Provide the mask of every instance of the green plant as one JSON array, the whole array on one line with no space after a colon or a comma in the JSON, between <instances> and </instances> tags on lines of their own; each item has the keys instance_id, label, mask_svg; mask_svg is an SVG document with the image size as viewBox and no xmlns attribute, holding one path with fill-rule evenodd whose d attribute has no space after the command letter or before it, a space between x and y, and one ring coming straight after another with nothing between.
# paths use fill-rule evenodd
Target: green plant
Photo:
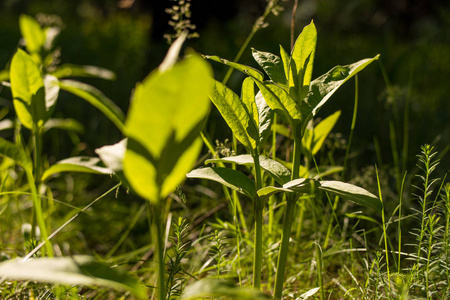
<instances>
[{"instance_id":1,"label":"green plant","mask_svg":"<svg viewBox=\"0 0 450 300\"><path fill-rule=\"evenodd\" d=\"M244 146L249 154L215 160L205 162L229 162L253 166L253 181L241 172L233 169L211 167L195 170L186 175L191 178L204 178L219 182L249 197L253 201L255 217L255 244L253 282L253 286L260 289L262 257L262 216L264 207L269 196L281 192L287 193L287 204L277 269L274 297L281 298L292 223L295 204L300 196L313 190L322 190L333 193L361 204L381 210L380 201L373 195L359 188L340 182L300 178L300 158L304 134L308 123L334 92L345 82L379 57L367 59L348 66L338 66L311 82L316 42L316 29L312 22L300 34L290 55L280 46L281 58L273 54L253 49L253 56L272 81L263 81L264 75L255 69L214 56L205 56L209 59L225 64L250 76L243 81L241 99L223 84L216 81L210 99L216 106L235 136ZM294 142L294 152L291 170L270 159L260 155L260 146L270 130L271 111L275 112L283 120L289 124ZM283 187L263 186L262 170L266 171L280 183ZM255 95L254 84L259 88L260 92Z\"/></svg>"}]
</instances>

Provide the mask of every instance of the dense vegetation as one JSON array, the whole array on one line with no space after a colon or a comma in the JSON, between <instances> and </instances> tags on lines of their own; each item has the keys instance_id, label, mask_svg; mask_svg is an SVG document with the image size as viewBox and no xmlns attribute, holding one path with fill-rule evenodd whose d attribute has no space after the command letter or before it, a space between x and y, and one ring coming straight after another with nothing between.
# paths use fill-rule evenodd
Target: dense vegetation
<instances>
[{"instance_id":1,"label":"dense vegetation","mask_svg":"<svg viewBox=\"0 0 450 300\"><path fill-rule=\"evenodd\" d=\"M259 50L248 47L256 33L264 28L270 15L280 13L279 1L270 1L233 61L214 55L201 55L184 46L189 38L199 37L190 19L189 1L179 1L168 11L174 31L166 36L171 46L157 68L127 91L131 97L130 106L110 100L106 95L114 95L115 88L99 90L100 80L112 81L119 75L104 68L61 62L67 47L58 47L62 21L54 16L39 15L38 19L22 14L18 22L22 39L0 76L3 101L0 144L1 168L0 233L1 237L0 294L1 299L114 299L118 298L193 299L203 298L264 299L268 298L299 299L447 299L450 295L450 185L446 177L445 157L448 125L445 121L433 143L414 148L408 146L429 135L411 135L411 128L417 128L412 119L417 105L410 89L406 94L390 81L381 56L371 52L371 57L351 64L337 66L318 64L323 75L314 76L317 62L327 55L316 44L320 37L315 22L309 21L294 40L295 25L291 29L291 45L267 45L254 40ZM373 164L361 146L366 139L356 135L358 119L371 119L382 112L368 112L365 93L370 90L364 73L375 73L377 63L386 86L388 115L385 133L373 138ZM353 108L332 106L341 85ZM348 119L345 140L338 130L341 119ZM93 107L84 117L83 102ZM244 58L250 52L256 64ZM436 112L436 119L445 114L445 110ZM392 157L392 164L384 163L387 156ZM351 57L360 57L356 47ZM195 42L200 52L202 42Z\"/></svg>"}]
</instances>

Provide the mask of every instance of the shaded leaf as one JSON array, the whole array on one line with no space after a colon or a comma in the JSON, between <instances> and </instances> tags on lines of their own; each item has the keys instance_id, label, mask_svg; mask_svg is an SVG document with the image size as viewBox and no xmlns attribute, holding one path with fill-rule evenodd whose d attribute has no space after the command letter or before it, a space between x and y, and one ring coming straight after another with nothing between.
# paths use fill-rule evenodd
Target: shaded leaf
<instances>
[{"instance_id":1,"label":"shaded leaf","mask_svg":"<svg viewBox=\"0 0 450 300\"><path fill-rule=\"evenodd\" d=\"M341 166L318 166L319 171L317 168L312 168L309 172L309 177L314 179L318 179L334 174L339 173L343 171L343 167Z\"/></svg>"},{"instance_id":2,"label":"shaded leaf","mask_svg":"<svg viewBox=\"0 0 450 300\"><path fill-rule=\"evenodd\" d=\"M283 185L283 188L292 190L293 191L299 193L307 193L311 192L312 187L311 184L317 185L317 183L315 180L303 178L301 178L290 181Z\"/></svg>"},{"instance_id":3,"label":"shaded leaf","mask_svg":"<svg viewBox=\"0 0 450 300\"><path fill-rule=\"evenodd\" d=\"M262 73L256 69L252 68L252 67L232 62L228 60L221 58L217 56L210 56L208 55L204 58L221 63L234 68L242 72L247 75L262 81L264 77Z\"/></svg>"},{"instance_id":4,"label":"shaded leaf","mask_svg":"<svg viewBox=\"0 0 450 300\"><path fill-rule=\"evenodd\" d=\"M32 169L32 164L30 159L25 155L24 151L20 147L15 144L0 137L0 156L3 156L8 158L12 160L16 163L21 166L25 169L29 171L33 170Z\"/></svg>"},{"instance_id":5,"label":"shaded leaf","mask_svg":"<svg viewBox=\"0 0 450 300\"><path fill-rule=\"evenodd\" d=\"M260 144L264 142L271 132L271 127L273 120L273 110L270 108L262 95L263 94L259 91L255 96L255 100L258 112L259 139Z\"/></svg>"},{"instance_id":6,"label":"shaded leaf","mask_svg":"<svg viewBox=\"0 0 450 300\"><path fill-rule=\"evenodd\" d=\"M291 175L290 170L280 163L264 156L260 155L259 160L261 168L271 174L278 183L283 184L289 181ZM231 163L235 163L240 165L253 166L254 162L252 155L239 155L237 156L233 156L225 157L217 159L209 159L204 162L207 163L213 163L220 162Z\"/></svg>"},{"instance_id":7,"label":"shaded leaf","mask_svg":"<svg viewBox=\"0 0 450 300\"><path fill-rule=\"evenodd\" d=\"M92 86L87 84L72 80L64 80L59 83L60 88L77 96L85 100L92 105L98 109L120 130L122 130L124 125L124 115L120 108L111 100L107 97L100 91Z\"/></svg>"},{"instance_id":8,"label":"shaded leaf","mask_svg":"<svg viewBox=\"0 0 450 300\"><path fill-rule=\"evenodd\" d=\"M284 188L271 186L267 186L258 190L257 193L261 202L262 202L263 206L265 205L267 199L271 196L277 193L284 192L292 192L292 190Z\"/></svg>"},{"instance_id":9,"label":"shaded leaf","mask_svg":"<svg viewBox=\"0 0 450 300\"><path fill-rule=\"evenodd\" d=\"M44 127L44 131L47 131L54 128L59 129L61 129L67 131L74 131L79 133L83 133L84 131L84 127L81 123L76 120L72 119L50 119L45 123Z\"/></svg>"},{"instance_id":10,"label":"shaded leaf","mask_svg":"<svg viewBox=\"0 0 450 300\"><path fill-rule=\"evenodd\" d=\"M63 64L50 73L57 78L80 77L90 77L99 78L107 80L112 80L116 79L116 75L111 71L107 69L95 66L84 65Z\"/></svg>"},{"instance_id":11,"label":"shaded leaf","mask_svg":"<svg viewBox=\"0 0 450 300\"><path fill-rule=\"evenodd\" d=\"M186 286L181 297L181 300L191 300L208 297L226 297L237 300L257 300L274 299L265 295L261 292L256 289L251 288L239 287L232 282L222 280L214 279L203 279L198 281L197 281L190 285Z\"/></svg>"},{"instance_id":12,"label":"shaded leaf","mask_svg":"<svg viewBox=\"0 0 450 300\"><path fill-rule=\"evenodd\" d=\"M336 123L339 118L341 114L341 111L338 111L323 120L312 129L307 128L302 139L302 143L303 149L307 150L309 154L315 155L321 148L324 142Z\"/></svg>"},{"instance_id":13,"label":"shaded leaf","mask_svg":"<svg viewBox=\"0 0 450 300\"><path fill-rule=\"evenodd\" d=\"M75 285L104 286L121 290L128 290L141 299L146 298L146 292L144 286L137 279L121 269L117 268L111 268L104 264L96 261L94 258L87 256L74 256L72 257L42 258L34 258L24 261L22 259L8 260L0 264L0 276L4 276L10 280L19 280L45 282L51 283Z\"/></svg>"},{"instance_id":14,"label":"shaded leaf","mask_svg":"<svg viewBox=\"0 0 450 300\"><path fill-rule=\"evenodd\" d=\"M309 25L305 26L296 41L293 48L289 68L289 92L293 98L298 100L300 102L308 93L312 75L317 37L317 32L313 20Z\"/></svg>"},{"instance_id":15,"label":"shaded leaf","mask_svg":"<svg viewBox=\"0 0 450 300\"><path fill-rule=\"evenodd\" d=\"M338 181L319 181L319 189L332 193L341 197L341 198L349 200L353 202L362 206L367 207L374 208L377 212L381 212L382 208L382 204L380 200L376 196L364 189L360 187L351 184Z\"/></svg>"},{"instance_id":16,"label":"shaded leaf","mask_svg":"<svg viewBox=\"0 0 450 300\"><path fill-rule=\"evenodd\" d=\"M252 48L252 54L255 60L264 70L271 80L280 85L285 86L287 85L287 80L283 68L283 62L280 57L271 53L267 52L262 52Z\"/></svg>"},{"instance_id":17,"label":"shaded leaf","mask_svg":"<svg viewBox=\"0 0 450 300\"><path fill-rule=\"evenodd\" d=\"M189 178L195 178L212 180L222 184L247 196L252 200L256 199L257 195L255 188L255 183L243 173L239 171L228 168L213 168L208 167L204 168L196 169L190 172L186 176Z\"/></svg>"},{"instance_id":18,"label":"shaded leaf","mask_svg":"<svg viewBox=\"0 0 450 300\"><path fill-rule=\"evenodd\" d=\"M99 166L100 160L99 158L82 156L80 157L74 157L62 160L58 162L51 166L43 173L42 178L43 181L47 180L51 176L59 173L66 172L76 172L83 173L100 174L104 174L108 175L112 174L112 170L104 167Z\"/></svg>"}]
</instances>

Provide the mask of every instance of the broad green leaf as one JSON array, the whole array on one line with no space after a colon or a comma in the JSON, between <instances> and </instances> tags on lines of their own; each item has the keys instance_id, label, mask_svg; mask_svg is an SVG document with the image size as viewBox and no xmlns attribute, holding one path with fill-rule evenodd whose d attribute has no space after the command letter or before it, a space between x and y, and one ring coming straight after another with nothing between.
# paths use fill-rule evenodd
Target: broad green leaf
<instances>
[{"instance_id":1,"label":"broad green leaf","mask_svg":"<svg viewBox=\"0 0 450 300\"><path fill-rule=\"evenodd\" d=\"M281 44L280 46L280 55L282 60L284 73L286 79L288 83L289 81L289 71L290 57L289 55L282 46Z\"/></svg>"},{"instance_id":2,"label":"broad green leaf","mask_svg":"<svg viewBox=\"0 0 450 300\"><path fill-rule=\"evenodd\" d=\"M228 60L221 58L217 56L208 56L208 55L204 58L221 63L234 68L242 72L247 75L257 79L261 81L263 80L264 76L260 71L249 66L244 65L237 63L232 62Z\"/></svg>"},{"instance_id":3,"label":"broad green leaf","mask_svg":"<svg viewBox=\"0 0 450 300\"><path fill-rule=\"evenodd\" d=\"M337 89L352 77L374 61L378 59L379 55L372 58L361 60L353 64L344 66L337 66L333 68L325 74L312 81L311 84L310 90L305 99L301 103L300 108L304 117L304 122L306 122L312 118L334 93Z\"/></svg>"},{"instance_id":4,"label":"broad green leaf","mask_svg":"<svg viewBox=\"0 0 450 300\"><path fill-rule=\"evenodd\" d=\"M288 182L282 186L284 189L288 189L298 193L307 193L311 192L312 187L311 184L314 184L314 186L317 186L317 181L316 181L312 179L300 178Z\"/></svg>"},{"instance_id":5,"label":"broad green leaf","mask_svg":"<svg viewBox=\"0 0 450 300\"><path fill-rule=\"evenodd\" d=\"M235 136L249 151L253 151L257 146L259 142L259 132L256 124L241 100L233 91L219 81L213 80L214 86L213 90L210 95L210 99L219 111L226 122L233 132Z\"/></svg>"},{"instance_id":6,"label":"broad green leaf","mask_svg":"<svg viewBox=\"0 0 450 300\"><path fill-rule=\"evenodd\" d=\"M259 124L258 109L255 99L255 84L251 77L246 77L243 82L242 84L241 95L241 99L243 104L247 111L249 116L256 128L258 128Z\"/></svg>"},{"instance_id":7,"label":"broad green leaf","mask_svg":"<svg viewBox=\"0 0 450 300\"><path fill-rule=\"evenodd\" d=\"M115 124L118 129L122 130L124 125L124 115L120 108L111 100L105 96L102 92L90 85L76 81L72 80L62 80L59 84L60 88L77 96L85 100L98 109L109 119Z\"/></svg>"},{"instance_id":8,"label":"broad green leaf","mask_svg":"<svg viewBox=\"0 0 450 300\"><path fill-rule=\"evenodd\" d=\"M277 193L284 192L292 192L292 190L279 187L269 186L262 188L261 189L257 191L257 193L261 202L264 207L265 204L267 199L271 196Z\"/></svg>"},{"instance_id":9,"label":"broad green leaf","mask_svg":"<svg viewBox=\"0 0 450 300\"><path fill-rule=\"evenodd\" d=\"M99 158L81 156L83 157L73 157L59 161L50 167L43 173L42 178L43 181L47 180L51 176L59 173L66 172L91 173L92 174L104 174L108 175L112 174L112 170L104 167L99 166L100 160Z\"/></svg>"},{"instance_id":10,"label":"broad green leaf","mask_svg":"<svg viewBox=\"0 0 450 300\"><path fill-rule=\"evenodd\" d=\"M45 94L44 83L41 72L33 60L25 51L18 49L16 53L12 59L10 71L11 90L12 92L14 105L18 118L25 127L32 129L34 124L41 125L45 122L46 118Z\"/></svg>"},{"instance_id":11,"label":"broad green leaf","mask_svg":"<svg viewBox=\"0 0 450 300\"><path fill-rule=\"evenodd\" d=\"M215 298L220 297L220 298L225 297L228 299L241 300L261 300L274 299L270 297L265 295L261 292L256 289L237 286L235 283L228 281L216 279L203 279L186 286L181 296L181 300L188 300L201 299L215 297Z\"/></svg>"},{"instance_id":12,"label":"broad green leaf","mask_svg":"<svg viewBox=\"0 0 450 300\"><path fill-rule=\"evenodd\" d=\"M278 183L283 184L289 181L291 175L290 170L280 163L264 156L260 155L259 160L261 168L271 174ZM254 161L251 155L247 155L243 155L233 156L216 159L209 159L204 162L207 163L215 163L219 162L230 163L235 163L241 165L252 166L254 165Z\"/></svg>"},{"instance_id":13,"label":"broad green leaf","mask_svg":"<svg viewBox=\"0 0 450 300\"><path fill-rule=\"evenodd\" d=\"M51 75L47 75L44 77L45 95L45 103L48 117L50 117L55 105L58 98L60 88L59 87L59 82L57 78Z\"/></svg>"},{"instance_id":14,"label":"broad green leaf","mask_svg":"<svg viewBox=\"0 0 450 300\"><path fill-rule=\"evenodd\" d=\"M123 139L117 143L112 145L104 146L95 150L96 153L107 167L115 172L123 171L123 162L127 146L127 139Z\"/></svg>"},{"instance_id":15,"label":"broad green leaf","mask_svg":"<svg viewBox=\"0 0 450 300\"><path fill-rule=\"evenodd\" d=\"M294 99L283 89L281 87L269 82L263 82L255 80L266 102L275 113L279 114L281 118L291 124L291 125L298 124L301 119L301 114L299 109Z\"/></svg>"},{"instance_id":16,"label":"broad green leaf","mask_svg":"<svg viewBox=\"0 0 450 300\"><path fill-rule=\"evenodd\" d=\"M197 137L210 108L208 97L211 90L211 79L212 71L210 67L200 56L194 54L164 71L155 70L140 84L136 88L125 125L124 133L128 138L128 142L123 165L125 176L134 190L140 195L150 201L155 202L166 197L185 179L185 175L194 165L202 145L201 140Z\"/></svg>"},{"instance_id":17,"label":"broad green leaf","mask_svg":"<svg viewBox=\"0 0 450 300\"><path fill-rule=\"evenodd\" d=\"M30 16L26 15L21 15L19 18L19 25L22 36L25 40L27 50L31 53L39 53L44 45L45 41L45 33L38 22Z\"/></svg>"},{"instance_id":18,"label":"broad green leaf","mask_svg":"<svg viewBox=\"0 0 450 300\"><path fill-rule=\"evenodd\" d=\"M51 74L56 77L60 79L70 77L90 77L99 78L107 80L112 80L116 79L116 75L110 70L95 66L83 65L63 64L54 70Z\"/></svg>"},{"instance_id":19,"label":"broad green leaf","mask_svg":"<svg viewBox=\"0 0 450 300\"><path fill-rule=\"evenodd\" d=\"M290 70L289 81L289 91L293 98L298 100L300 102L308 93L312 75L317 37L317 31L312 20L311 23L305 27L297 39L295 43L292 51L289 69Z\"/></svg>"},{"instance_id":20,"label":"broad green leaf","mask_svg":"<svg viewBox=\"0 0 450 300\"><path fill-rule=\"evenodd\" d=\"M75 256L71 257L41 258L34 258L24 261L21 259L10 260L0 263L0 277L5 276L6 279L11 280L35 281L59 284L96 286L103 286L121 290L127 290L131 292L140 299L146 299L146 291L143 284L138 281L138 279L119 268L111 268L103 263L97 262L94 258L87 256Z\"/></svg>"},{"instance_id":21,"label":"broad green leaf","mask_svg":"<svg viewBox=\"0 0 450 300\"><path fill-rule=\"evenodd\" d=\"M76 120L72 119L50 119L45 123L44 127L44 131L47 131L54 128L57 129L61 129L67 131L74 131L79 133L83 133L84 131L84 127L81 123Z\"/></svg>"},{"instance_id":22,"label":"broad green leaf","mask_svg":"<svg viewBox=\"0 0 450 300\"><path fill-rule=\"evenodd\" d=\"M319 189L332 193L341 197L341 198L349 200L355 203L365 207L369 207L374 208L377 212L381 212L382 208L382 204L380 200L376 196L364 189L360 187L351 184L338 181L319 181Z\"/></svg>"},{"instance_id":23,"label":"broad green leaf","mask_svg":"<svg viewBox=\"0 0 450 300\"><path fill-rule=\"evenodd\" d=\"M196 169L190 172L186 176L189 178L193 178L206 179L218 182L227 187L237 191L245 195L254 201L257 197L257 193L255 187L255 183L243 173L239 171L233 169L227 168L213 168L207 167L205 168Z\"/></svg>"},{"instance_id":24,"label":"broad green leaf","mask_svg":"<svg viewBox=\"0 0 450 300\"><path fill-rule=\"evenodd\" d=\"M278 84L282 86L287 86L287 80L284 71L283 62L281 58L271 53L267 52L262 52L252 48L252 54L255 60L264 70L271 80Z\"/></svg>"},{"instance_id":25,"label":"broad green leaf","mask_svg":"<svg viewBox=\"0 0 450 300\"><path fill-rule=\"evenodd\" d=\"M262 95L263 94L259 91L255 96L255 100L258 112L259 135L259 138L260 144L270 135L271 131L271 127L273 119L273 110L270 108Z\"/></svg>"},{"instance_id":26,"label":"broad green leaf","mask_svg":"<svg viewBox=\"0 0 450 300\"><path fill-rule=\"evenodd\" d=\"M338 111L323 120L312 129L307 128L304 134L302 141L303 148L313 155L314 155L319 151L327 137L333 128L340 116L341 112Z\"/></svg>"},{"instance_id":27,"label":"broad green leaf","mask_svg":"<svg viewBox=\"0 0 450 300\"><path fill-rule=\"evenodd\" d=\"M15 144L0 137L0 156L3 156L8 158L12 160L16 163L21 166L25 169L29 171L33 170L32 169L32 164L29 158L25 156L23 149L21 149Z\"/></svg>"}]
</instances>

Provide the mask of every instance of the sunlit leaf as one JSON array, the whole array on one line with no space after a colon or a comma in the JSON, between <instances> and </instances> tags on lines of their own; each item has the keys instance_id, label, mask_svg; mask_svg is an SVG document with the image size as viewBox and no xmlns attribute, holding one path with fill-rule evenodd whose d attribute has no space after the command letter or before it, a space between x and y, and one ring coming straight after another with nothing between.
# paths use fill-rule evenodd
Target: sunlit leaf
<instances>
[{"instance_id":1,"label":"sunlit leaf","mask_svg":"<svg viewBox=\"0 0 450 300\"><path fill-rule=\"evenodd\" d=\"M262 81L264 77L262 73L256 69L252 68L252 67L232 62L228 60L221 58L217 56L205 56L207 59L221 63L234 68L242 72L247 75Z\"/></svg>"},{"instance_id":2,"label":"sunlit leaf","mask_svg":"<svg viewBox=\"0 0 450 300\"><path fill-rule=\"evenodd\" d=\"M283 65L283 69L285 76L285 77L287 80L288 83L289 77L289 69L290 57L289 55L281 45L280 46L280 54L282 61Z\"/></svg>"},{"instance_id":3,"label":"sunlit leaf","mask_svg":"<svg viewBox=\"0 0 450 300\"><path fill-rule=\"evenodd\" d=\"M47 131L54 128L57 129L61 129L67 131L74 131L78 133L82 133L84 132L84 128L83 124L82 124L76 120L72 119L50 119L45 123L44 127L44 131Z\"/></svg>"},{"instance_id":4,"label":"sunlit leaf","mask_svg":"<svg viewBox=\"0 0 450 300\"><path fill-rule=\"evenodd\" d=\"M186 175L189 178L195 178L212 180L222 184L247 196L252 200L256 199L257 195L255 188L255 183L243 173L239 171L233 169L227 168L213 168L207 167L193 170Z\"/></svg>"},{"instance_id":5,"label":"sunlit leaf","mask_svg":"<svg viewBox=\"0 0 450 300\"><path fill-rule=\"evenodd\" d=\"M338 111L323 120L312 129L307 129L303 137L302 142L303 148L307 150L314 156L321 148L324 142L331 131L335 125L342 112Z\"/></svg>"},{"instance_id":6,"label":"sunlit leaf","mask_svg":"<svg viewBox=\"0 0 450 300\"><path fill-rule=\"evenodd\" d=\"M145 288L135 277L130 275L124 270L117 268L111 268L103 263L97 262L94 258L87 256L74 256L72 257L42 258L34 258L24 261L21 259L8 260L0 264L0 276L4 276L8 280L18 280L43 282L60 284L98 286L103 286L121 290L128 290L141 299L147 298Z\"/></svg>"},{"instance_id":7,"label":"sunlit leaf","mask_svg":"<svg viewBox=\"0 0 450 300\"><path fill-rule=\"evenodd\" d=\"M10 76L10 74L9 70L1 70L0 73L0 84L2 81L6 81L9 80Z\"/></svg>"},{"instance_id":8,"label":"sunlit leaf","mask_svg":"<svg viewBox=\"0 0 450 300\"><path fill-rule=\"evenodd\" d=\"M51 176L59 173L66 172L90 173L93 174L104 174L108 175L112 174L112 170L101 166L99 166L100 160L99 158L82 156L83 157L73 157L66 159L62 160L58 162L46 169L42 176L42 180L45 181Z\"/></svg>"},{"instance_id":9,"label":"sunlit leaf","mask_svg":"<svg viewBox=\"0 0 450 300\"><path fill-rule=\"evenodd\" d=\"M284 188L271 186L267 186L257 191L257 193L262 204L265 205L265 203L269 197L275 194L282 192L288 192L286 193L292 192L292 190Z\"/></svg>"},{"instance_id":10,"label":"sunlit leaf","mask_svg":"<svg viewBox=\"0 0 450 300\"><path fill-rule=\"evenodd\" d=\"M315 187L318 184L315 180L303 178L301 178L290 181L283 185L283 188L292 190L292 191L300 193L307 193L311 192L312 188L312 183Z\"/></svg>"},{"instance_id":11,"label":"sunlit leaf","mask_svg":"<svg viewBox=\"0 0 450 300\"><path fill-rule=\"evenodd\" d=\"M317 31L312 20L311 23L304 28L295 43L292 51L289 69L289 91L292 97L300 102L306 96L309 90L309 86L311 81L317 38Z\"/></svg>"},{"instance_id":12,"label":"sunlit leaf","mask_svg":"<svg viewBox=\"0 0 450 300\"><path fill-rule=\"evenodd\" d=\"M121 130L123 129L125 116L119 107L111 100L107 97L100 91L92 86L87 84L72 80L62 80L59 84L60 88L77 96L85 100L93 106L100 110L105 116L109 119Z\"/></svg>"},{"instance_id":13,"label":"sunlit leaf","mask_svg":"<svg viewBox=\"0 0 450 300\"><path fill-rule=\"evenodd\" d=\"M334 93L337 89L356 74L362 70L371 63L379 58L379 55L369 59L364 59L353 64L344 66L337 66L333 68L325 74L312 81L311 84L310 90L305 99L301 103L300 108L304 117L304 122L306 122L312 118Z\"/></svg>"},{"instance_id":14,"label":"sunlit leaf","mask_svg":"<svg viewBox=\"0 0 450 300\"><path fill-rule=\"evenodd\" d=\"M291 175L290 170L280 163L264 156L260 155L259 160L261 168L271 174L278 183L283 184L289 181ZM225 162L226 163L235 163L241 165L252 166L254 165L254 161L251 155L240 155L236 156L232 156L216 159L208 159L205 163Z\"/></svg>"},{"instance_id":15,"label":"sunlit leaf","mask_svg":"<svg viewBox=\"0 0 450 300\"><path fill-rule=\"evenodd\" d=\"M241 93L241 97L242 103L244 106L256 129L259 125L258 108L255 99L255 84L251 77L246 77L243 82L242 84Z\"/></svg>"},{"instance_id":16,"label":"sunlit leaf","mask_svg":"<svg viewBox=\"0 0 450 300\"><path fill-rule=\"evenodd\" d=\"M47 75L44 77L45 95L45 100L46 110L49 112L53 111L54 107L56 104L59 94L59 82L57 78L51 75ZM48 117L50 117L51 113L47 113Z\"/></svg>"},{"instance_id":17,"label":"sunlit leaf","mask_svg":"<svg viewBox=\"0 0 450 300\"><path fill-rule=\"evenodd\" d=\"M264 142L271 132L271 128L273 121L273 111L269 106L262 95L260 91L256 94L255 98L256 106L257 106L258 114L259 138L260 144Z\"/></svg>"},{"instance_id":18,"label":"sunlit leaf","mask_svg":"<svg viewBox=\"0 0 450 300\"><path fill-rule=\"evenodd\" d=\"M338 181L319 181L319 189L332 193L341 197L341 198L349 200L353 202L362 206L367 207L374 208L377 212L381 212L382 208L382 204L378 197L374 195L366 190L360 187L351 184Z\"/></svg>"},{"instance_id":19,"label":"sunlit leaf","mask_svg":"<svg viewBox=\"0 0 450 300\"><path fill-rule=\"evenodd\" d=\"M95 150L96 153L107 167L115 172L122 171L123 169L123 162L127 146L127 139L124 139L119 142L115 144L101 147Z\"/></svg>"},{"instance_id":20,"label":"sunlit leaf","mask_svg":"<svg viewBox=\"0 0 450 300\"><path fill-rule=\"evenodd\" d=\"M219 81L213 80L214 86L212 93L210 94L210 98L232 131L235 136L249 151L253 151L257 146L259 142L259 132L256 124L241 100L233 91Z\"/></svg>"},{"instance_id":21,"label":"sunlit leaf","mask_svg":"<svg viewBox=\"0 0 450 300\"><path fill-rule=\"evenodd\" d=\"M164 71L155 70L140 84L136 88L126 122L124 133L128 138L128 142L123 165L125 176L134 190L140 195L148 200L155 202L166 197L185 179L185 175L193 166L201 149L202 143L198 137L201 127L210 107L208 97L211 90L211 79L212 71L209 65L198 55L193 54Z\"/></svg>"},{"instance_id":22,"label":"sunlit leaf","mask_svg":"<svg viewBox=\"0 0 450 300\"><path fill-rule=\"evenodd\" d=\"M44 45L45 41L45 33L38 22L32 17L27 15L21 15L19 18L19 25L22 36L25 40L27 50L31 53L39 53Z\"/></svg>"},{"instance_id":23,"label":"sunlit leaf","mask_svg":"<svg viewBox=\"0 0 450 300\"><path fill-rule=\"evenodd\" d=\"M287 85L287 80L283 68L283 62L281 58L276 55L272 54L273 53L259 51L253 48L252 49L252 54L255 60L264 70L271 80L280 85L285 86Z\"/></svg>"},{"instance_id":24,"label":"sunlit leaf","mask_svg":"<svg viewBox=\"0 0 450 300\"><path fill-rule=\"evenodd\" d=\"M270 297L265 295L261 292L256 289L251 288L239 287L232 282L222 280L214 279L203 279L196 282L190 285L186 286L181 296L181 300L188 300L201 299L215 297L225 297L237 300L259 300L274 299Z\"/></svg>"},{"instance_id":25,"label":"sunlit leaf","mask_svg":"<svg viewBox=\"0 0 450 300\"><path fill-rule=\"evenodd\" d=\"M13 97L14 106L18 117L22 124L29 129L33 128L33 124L44 123L47 115L46 111L44 82L39 68L33 60L25 51L18 49L16 53L12 59L10 71L11 89Z\"/></svg>"}]
</instances>

